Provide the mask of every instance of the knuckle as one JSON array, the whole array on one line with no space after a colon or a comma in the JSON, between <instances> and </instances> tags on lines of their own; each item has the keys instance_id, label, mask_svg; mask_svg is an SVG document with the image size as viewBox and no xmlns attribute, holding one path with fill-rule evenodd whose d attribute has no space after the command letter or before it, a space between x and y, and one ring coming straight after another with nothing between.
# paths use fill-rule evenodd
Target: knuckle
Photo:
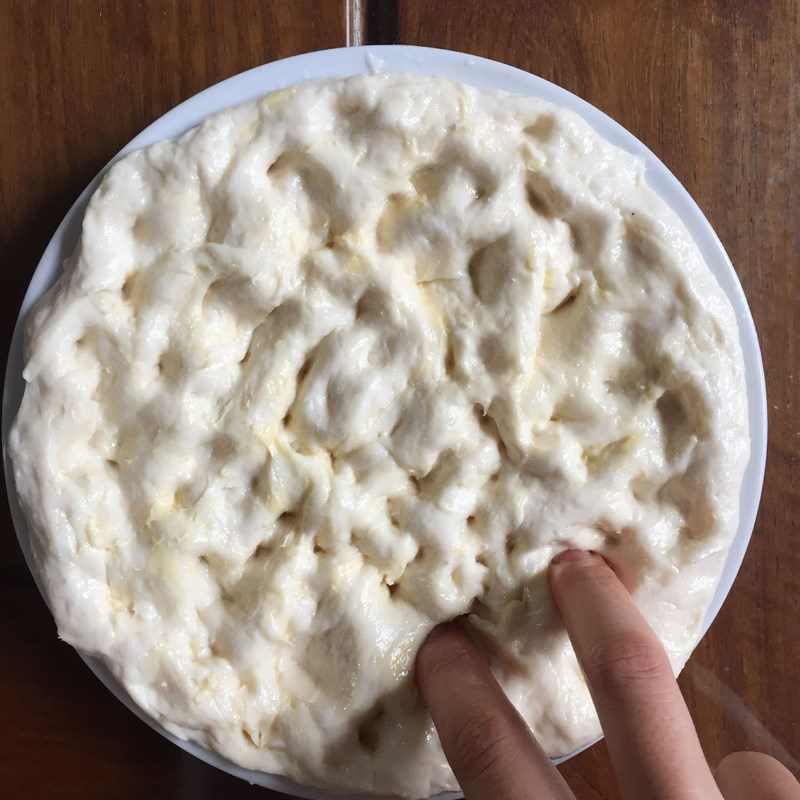
<instances>
[{"instance_id":1,"label":"knuckle","mask_svg":"<svg viewBox=\"0 0 800 800\"><path fill-rule=\"evenodd\" d=\"M508 725L500 713L489 711L479 711L467 719L457 730L454 740L454 748L460 764L460 776L469 780L475 780L498 768L507 751L505 745L509 735Z\"/></svg>"},{"instance_id":2,"label":"knuckle","mask_svg":"<svg viewBox=\"0 0 800 800\"><path fill-rule=\"evenodd\" d=\"M633 681L640 682L660 683L664 678L672 677L672 671L664 650L656 640L637 635L625 634L608 638L598 643L587 652L586 668L590 681L601 690L616 690Z\"/></svg>"}]
</instances>

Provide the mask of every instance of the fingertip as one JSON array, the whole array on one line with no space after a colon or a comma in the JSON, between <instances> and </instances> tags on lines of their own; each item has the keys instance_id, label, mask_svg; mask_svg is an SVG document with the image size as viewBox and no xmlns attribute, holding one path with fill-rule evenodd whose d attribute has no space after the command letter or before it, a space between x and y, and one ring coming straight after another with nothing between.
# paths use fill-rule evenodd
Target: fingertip
<instances>
[{"instance_id":1,"label":"fingertip","mask_svg":"<svg viewBox=\"0 0 800 800\"><path fill-rule=\"evenodd\" d=\"M423 648L429 643L434 641L437 639L458 634L460 628L454 620L449 620L435 626L428 634L422 645Z\"/></svg>"},{"instance_id":2,"label":"fingertip","mask_svg":"<svg viewBox=\"0 0 800 800\"><path fill-rule=\"evenodd\" d=\"M573 575L581 573L585 574L587 570L595 572L599 569L604 570L610 568L605 560L592 550L568 549L559 553L551 560L548 572L549 581L554 588L558 585L562 584Z\"/></svg>"},{"instance_id":3,"label":"fingertip","mask_svg":"<svg viewBox=\"0 0 800 800\"><path fill-rule=\"evenodd\" d=\"M561 565L580 564L590 563L596 561L599 557L594 551L575 548L569 548L557 554L551 561L551 566L554 567Z\"/></svg>"},{"instance_id":4,"label":"fingertip","mask_svg":"<svg viewBox=\"0 0 800 800\"><path fill-rule=\"evenodd\" d=\"M421 659L426 660L430 653L458 646L464 646L465 640L469 639L454 619L437 625L430 631L420 647L417 656L417 662Z\"/></svg>"},{"instance_id":5,"label":"fingertip","mask_svg":"<svg viewBox=\"0 0 800 800\"><path fill-rule=\"evenodd\" d=\"M424 696L428 694L428 686L446 673L452 674L464 671L465 666L474 660L475 648L462 628L454 621L448 621L433 628L421 646L416 657L416 679Z\"/></svg>"}]
</instances>

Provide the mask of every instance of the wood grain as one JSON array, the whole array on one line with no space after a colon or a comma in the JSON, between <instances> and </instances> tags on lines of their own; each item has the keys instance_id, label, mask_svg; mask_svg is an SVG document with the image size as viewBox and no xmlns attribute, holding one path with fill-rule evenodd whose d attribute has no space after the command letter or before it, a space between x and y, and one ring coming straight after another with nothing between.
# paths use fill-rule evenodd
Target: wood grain
<instances>
[{"instance_id":1,"label":"wood grain","mask_svg":"<svg viewBox=\"0 0 800 800\"><path fill-rule=\"evenodd\" d=\"M800 524L800 411L797 401L800 227L800 142L800 9L796 0L714 0L646 2L635 0L513 0L491 4L485 0L362 0L362 41L414 43L463 50L515 64L572 90L613 116L659 155L695 197L715 227L737 267L751 305L764 352L771 414L770 449L763 501L753 542L730 598L680 680L711 763L733 749L756 748L772 753L797 769L800 750L800 694L797 689L800 660ZM5 353L22 295L40 255L62 216L98 169L143 127L183 99L229 75L289 54L345 44L345 5L335 0L131 2L11 0L0 4L0 293ZM243 798L275 796L214 771L166 742L127 712L95 679L69 647L56 641L54 626L19 553L7 509L0 519L0 607L7 610L0 632L0 794L4 798ZM618 797L605 747L599 744L562 768L579 800Z\"/></svg>"}]
</instances>

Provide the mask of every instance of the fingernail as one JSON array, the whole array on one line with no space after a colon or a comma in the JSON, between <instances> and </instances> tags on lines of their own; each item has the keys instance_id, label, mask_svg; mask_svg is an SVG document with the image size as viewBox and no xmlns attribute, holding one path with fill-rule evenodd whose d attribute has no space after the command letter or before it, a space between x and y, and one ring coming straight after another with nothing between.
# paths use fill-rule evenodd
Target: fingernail
<instances>
[{"instance_id":1,"label":"fingernail","mask_svg":"<svg viewBox=\"0 0 800 800\"><path fill-rule=\"evenodd\" d=\"M573 548L562 551L551 560L551 566L556 566L566 564L588 563L596 560L598 557L594 551Z\"/></svg>"}]
</instances>

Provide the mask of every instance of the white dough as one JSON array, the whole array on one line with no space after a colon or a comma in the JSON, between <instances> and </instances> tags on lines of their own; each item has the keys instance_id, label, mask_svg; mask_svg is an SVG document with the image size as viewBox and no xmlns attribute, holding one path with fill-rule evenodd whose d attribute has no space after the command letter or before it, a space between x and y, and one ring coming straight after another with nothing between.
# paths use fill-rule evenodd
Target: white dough
<instances>
[{"instance_id":1,"label":"white dough","mask_svg":"<svg viewBox=\"0 0 800 800\"><path fill-rule=\"evenodd\" d=\"M630 578L638 602L680 669L693 647L737 524L739 487L749 450L742 359L733 311L680 221L645 184L640 160L609 145L576 115L546 103L419 76L379 75L303 85L218 114L183 136L131 154L114 165L89 203L77 252L29 321L23 402L11 438L16 480L61 638L102 658L140 706L174 733L212 748L238 763L320 786L418 798L456 785L412 680L415 652L435 623L464 614L483 632L495 673L549 754L562 755L599 734L595 711L545 581L549 559L570 545L603 551Z\"/></svg>"}]
</instances>

